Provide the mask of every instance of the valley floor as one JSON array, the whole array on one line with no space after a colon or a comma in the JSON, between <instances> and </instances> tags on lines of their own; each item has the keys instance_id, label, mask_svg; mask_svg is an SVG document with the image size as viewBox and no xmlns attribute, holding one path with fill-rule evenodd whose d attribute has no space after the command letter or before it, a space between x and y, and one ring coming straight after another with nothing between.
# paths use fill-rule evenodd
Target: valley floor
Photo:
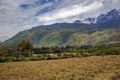
<instances>
[{"instance_id":1,"label":"valley floor","mask_svg":"<svg viewBox=\"0 0 120 80\"><path fill-rule=\"evenodd\" d=\"M67 59L55 60L43 61L39 61L21 62L14 62L4 63L0 63L0 80L120 80L120 55L111 55L109 56L94 56L82 58L73 58Z\"/></svg>"}]
</instances>

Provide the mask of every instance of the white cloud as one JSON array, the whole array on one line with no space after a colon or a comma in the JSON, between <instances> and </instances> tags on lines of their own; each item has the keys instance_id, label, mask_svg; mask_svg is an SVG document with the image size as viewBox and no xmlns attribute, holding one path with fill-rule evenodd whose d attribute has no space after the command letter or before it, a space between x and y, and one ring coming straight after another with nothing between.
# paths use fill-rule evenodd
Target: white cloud
<instances>
[{"instance_id":1,"label":"white cloud","mask_svg":"<svg viewBox=\"0 0 120 80\"><path fill-rule=\"evenodd\" d=\"M119 8L120 7L119 3L120 5L120 1L118 0L73 0L75 1L71 0L65 0L60 3L59 4L54 11L41 15L37 18L38 20L44 24L50 24L58 22L58 23L66 21L64 22L72 22L77 19L82 19L80 20L90 17L96 17L101 14L105 13L115 8Z\"/></svg>"},{"instance_id":2,"label":"white cloud","mask_svg":"<svg viewBox=\"0 0 120 80\"><path fill-rule=\"evenodd\" d=\"M43 5L36 5L35 2L39 1L37 0L0 0L0 40L5 40L11 37L20 31L31 28L34 26L46 24L58 23L65 22L72 22L77 19L83 19L89 17L95 17L101 14L101 13L105 13L111 10L112 9L116 8L120 8L120 0L55 0L55 3L49 2ZM37 12L46 7L48 7L49 6L53 6L54 8L54 10L38 16L34 16ZM23 4L27 4L32 5L35 7L31 7L27 9L23 9L19 6Z\"/></svg>"},{"instance_id":3,"label":"white cloud","mask_svg":"<svg viewBox=\"0 0 120 80\"><path fill-rule=\"evenodd\" d=\"M46 14L40 15L38 19L40 20L38 21L50 21L59 19L63 19L69 17L79 15L83 13L84 13L96 10L102 7L103 5L100 1L96 1L92 3L86 6L85 6L82 4L78 4L65 8L51 12Z\"/></svg>"},{"instance_id":4,"label":"white cloud","mask_svg":"<svg viewBox=\"0 0 120 80\"><path fill-rule=\"evenodd\" d=\"M30 4L35 5L34 3L39 0L0 0L0 34L1 32L0 40L4 41L5 40L11 37L20 31L27 29L31 28L34 25L38 24L34 16L33 15L37 14L35 13L48 6L50 6L54 4L50 2L43 5L39 6L36 5L35 7L28 9L24 9L20 8L20 5L25 4ZM29 25L29 28L28 27Z\"/></svg>"}]
</instances>

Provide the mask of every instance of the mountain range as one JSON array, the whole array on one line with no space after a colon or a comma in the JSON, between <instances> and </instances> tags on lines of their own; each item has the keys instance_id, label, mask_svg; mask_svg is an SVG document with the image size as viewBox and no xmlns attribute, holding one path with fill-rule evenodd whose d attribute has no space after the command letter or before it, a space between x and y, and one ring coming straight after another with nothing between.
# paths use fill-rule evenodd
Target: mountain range
<instances>
[{"instance_id":1,"label":"mountain range","mask_svg":"<svg viewBox=\"0 0 120 80\"><path fill-rule=\"evenodd\" d=\"M3 44L8 45L12 45L18 43L23 40L26 39L27 39L36 47L43 47L60 46L64 46L68 45L72 46L89 45L98 45L109 44L120 43L120 10L114 9L105 14L102 14L96 18L88 18L83 21L77 20L75 22L71 23L58 23L50 25L43 25L35 27L34 27L31 29L23 31L20 32L10 39L6 40Z\"/></svg>"},{"instance_id":2,"label":"mountain range","mask_svg":"<svg viewBox=\"0 0 120 80\"><path fill-rule=\"evenodd\" d=\"M79 22L78 21L82 23L91 24L98 26L102 27L100 26L104 27L103 26L105 27L106 25L110 27L114 26L112 25L116 26L117 25L118 27L120 25L119 21L120 23L120 9L114 9L108 12L109 13L99 15L97 18L88 18L82 21L78 20L75 21ZM116 25L115 25L115 24L116 24Z\"/></svg>"}]
</instances>

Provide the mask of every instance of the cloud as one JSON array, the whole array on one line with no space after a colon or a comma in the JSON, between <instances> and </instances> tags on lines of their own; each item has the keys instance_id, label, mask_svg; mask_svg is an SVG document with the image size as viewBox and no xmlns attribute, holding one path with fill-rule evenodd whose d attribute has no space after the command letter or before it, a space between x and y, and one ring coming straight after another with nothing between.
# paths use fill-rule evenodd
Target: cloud
<instances>
[{"instance_id":1,"label":"cloud","mask_svg":"<svg viewBox=\"0 0 120 80\"><path fill-rule=\"evenodd\" d=\"M86 6L83 5L85 4L80 4L82 3L74 5L69 7L58 10L45 14L41 15L38 17L39 21L51 21L59 19L63 19L69 17L79 15L83 13L84 13L96 10L102 7L103 5L100 1L96 1Z\"/></svg>"},{"instance_id":2,"label":"cloud","mask_svg":"<svg viewBox=\"0 0 120 80\"><path fill-rule=\"evenodd\" d=\"M102 13L105 13L111 10L112 9L116 8L120 8L120 0L0 0L0 40L4 41L5 40L11 37L20 31L26 30L38 25L44 25L56 23L67 22L72 22L77 19L81 19L80 20L84 19L88 17L96 17ZM47 11L43 14L40 13L41 10L45 10L43 9L47 7L52 7L52 9L51 10L47 12ZM36 15L37 14L39 15Z\"/></svg>"},{"instance_id":3,"label":"cloud","mask_svg":"<svg viewBox=\"0 0 120 80\"><path fill-rule=\"evenodd\" d=\"M119 8L120 7L119 3L120 5L120 1L118 0L73 0L75 1L71 0L65 0L60 3L59 4L54 11L49 12L45 14L39 16L37 19L44 24L50 24L58 22L58 23L66 21L64 22L72 22L77 19L82 19L80 20L90 17L96 17L101 14L105 13L115 8Z\"/></svg>"},{"instance_id":4,"label":"cloud","mask_svg":"<svg viewBox=\"0 0 120 80\"><path fill-rule=\"evenodd\" d=\"M40 22L37 22L35 18L37 18L33 15L37 14L35 13L48 6L50 6L54 4L50 2L49 2L45 4L41 5L38 5L34 3L39 0L0 0L0 32L2 36L0 36L0 40L4 41L5 40L11 37L20 31L31 28L34 25L38 24ZM24 4L33 5L34 5L33 7L26 9L21 8L20 6ZM25 27L26 25L27 27L27 28ZM29 25L29 28L28 27Z\"/></svg>"}]
</instances>

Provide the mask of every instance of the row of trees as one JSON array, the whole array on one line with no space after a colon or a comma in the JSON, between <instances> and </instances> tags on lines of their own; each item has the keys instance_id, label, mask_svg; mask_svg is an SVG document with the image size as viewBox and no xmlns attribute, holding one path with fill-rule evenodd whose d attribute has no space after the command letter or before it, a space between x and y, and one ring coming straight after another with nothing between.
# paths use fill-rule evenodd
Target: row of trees
<instances>
[{"instance_id":1,"label":"row of trees","mask_svg":"<svg viewBox=\"0 0 120 80\"><path fill-rule=\"evenodd\" d=\"M36 60L52 59L68 58L71 57L80 57L96 55L119 55L120 53L120 47L118 44L117 46L113 45L105 46L107 45L97 46L86 45L76 46L67 46L57 47L59 46L54 47L50 47L34 48L33 46L28 40L24 40L19 43L13 46L0 46L0 62L3 62L11 60L20 61L24 60L23 59L27 60L25 59ZM54 55L54 56L52 55L52 56L48 54L55 54ZM68 53L70 54L65 54Z\"/></svg>"},{"instance_id":2,"label":"row of trees","mask_svg":"<svg viewBox=\"0 0 120 80\"><path fill-rule=\"evenodd\" d=\"M88 45L83 45L79 46L67 46L57 47L59 46L51 47L46 47L38 48L34 48L34 53L37 54L42 54L55 53L59 53L72 52L79 52L81 50L86 50L92 48L92 46Z\"/></svg>"},{"instance_id":3,"label":"row of trees","mask_svg":"<svg viewBox=\"0 0 120 80\"><path fill-rule=\"evenodd\" d=\"M57 46L53 47L49 47L35 48L33 46L28 40L24 40L19 43L13 46L8 47L6 46L1 46L0 49L0 56L14 56L19 57L21 55L27 57L32 56L32 54L42 54L57 53L72 52L76 52L82 50L86 50L90 48L92 48L92 46L88 45L74 46L66 46L62 47L64 46L60 47Z\"/></svg>"}]
</instances>

